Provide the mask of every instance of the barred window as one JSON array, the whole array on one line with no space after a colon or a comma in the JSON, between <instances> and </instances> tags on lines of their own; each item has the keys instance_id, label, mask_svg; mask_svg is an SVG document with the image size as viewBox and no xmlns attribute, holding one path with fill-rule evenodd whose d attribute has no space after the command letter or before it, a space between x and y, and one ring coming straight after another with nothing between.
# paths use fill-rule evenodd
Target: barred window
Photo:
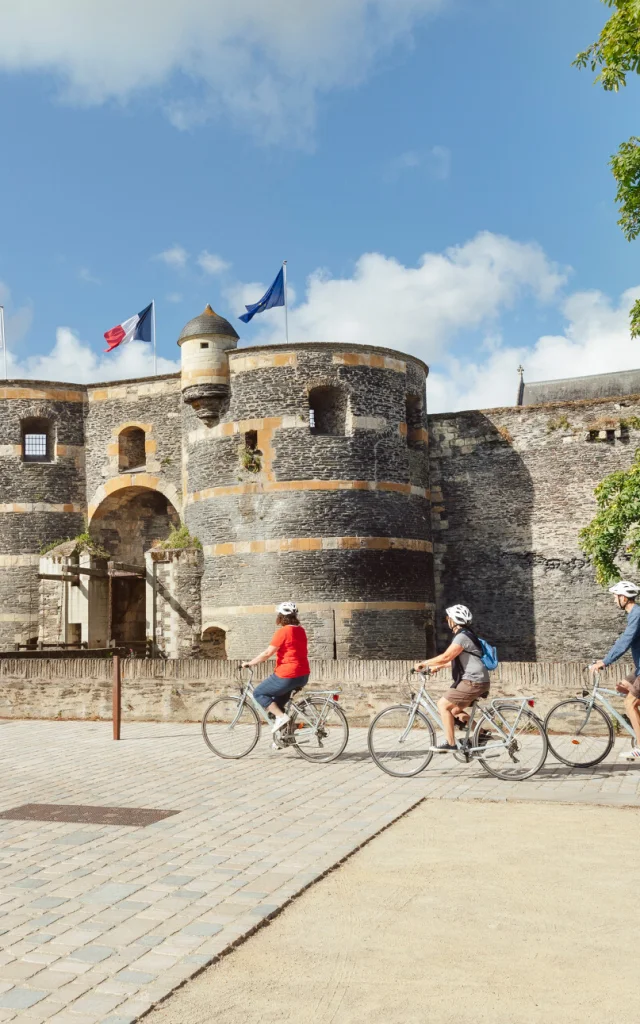
<instances>
[{"instance_id":1,"label":"barred window","mask_svg":"<svg viewBox=\"0 0 640 1024\"><path fill-rule=\"evenodd\" d=\"M22 421L22 442L23 460L30 462L47 462L52 461L52 447L50 435L50 425L47 420L35 419Z\"/></svg>"}]
</instances>

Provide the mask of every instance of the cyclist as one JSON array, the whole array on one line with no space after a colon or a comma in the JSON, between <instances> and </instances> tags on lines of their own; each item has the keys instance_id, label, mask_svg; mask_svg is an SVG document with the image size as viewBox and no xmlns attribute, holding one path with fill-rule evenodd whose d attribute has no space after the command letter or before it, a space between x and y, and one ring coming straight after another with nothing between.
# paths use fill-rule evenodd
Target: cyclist
<instances>
[{"instance_id":1,"label":"cyclist","mask_svg":"<svg viewBox=\"0 0 640 1024\"><path fill-rule=\"evenodd\" d=\"M627 614L627 627L605 656L589 666L591 671L601 670L615 662L630 649L634 664L634 672L618 682L616 688L618 692L625 695L624 705L630 722L635 732L636 742L632 749L621 753L619 757L640 761L640 607L636 602L640 588L630 581L620 581L608 590L614 597L616 605Z\"/></svg>"},{"instance_id":2,"label":"cyclist","mask_svg":"<svg viewBox=\"0 0 640 1024\"><path fill-rule=\"evenodd\" d=\"M308 648L306 632L299 622L297 606L293 601L280 603L276 610L276 630L268 647L260 654L249 661L243 663L243 667L253 667L271 658L276 654L276 670L254 689L254 699L276 718L272 728L275 742L277 734L289 721L289 717L285 712L286 702L292 692L305 686L309 680L310 670L308 658Z\"/></svg>"},{"instance_id":3,"label":"cyclist","mask_svg":"<svg viewBox=\"0 0 640 1024\"><path fill-rule=\"evenodd\" d=\"M490 686L489 672L481 660L482 652L476 636L468 627L472 620L472 614L468 607L458 604L446 609L446 621L454 636L452 643L443 653L415 665L416 670L421 671L428 667L433 674L448 665L452 666L453 684L437 703L445 733L445 742L431 748L438 753L454 752L457 748L455 741L455 724L467 723L469 715L463 710L481 697L487 697Z\"/></svg>"}]
</instances>

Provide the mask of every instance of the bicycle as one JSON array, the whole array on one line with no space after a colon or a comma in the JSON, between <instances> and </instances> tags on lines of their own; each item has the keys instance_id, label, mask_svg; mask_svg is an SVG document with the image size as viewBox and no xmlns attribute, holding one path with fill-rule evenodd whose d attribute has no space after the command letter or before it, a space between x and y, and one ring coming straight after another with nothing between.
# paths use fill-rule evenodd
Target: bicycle
<instances>
[{"instance_id":1,"label":"bicycle","mask_svg":"<svg viewBox=\"0 0 640 1024\"><path fill-rule=\"evenodd\" d=\"M287 700L286 711L291 720L272 738L278 748L292 747L297 754L308 761L327 763L337 759L343 752L348 742L349 730L347 718L337 703L341 690L311 691L296 703L293 696L301 691L292 691ZM262 722L270 724L268 712L253 698L253 668L248 668L249 676L245 685L242 681L242 669L239 670L240 684L240 695L225 695L214 700L204 712L202 726L204 740L213 753L225 759L239 759L249 754L259 741Z\"/></svg>"},{"instance_id":2,"label":"bicycle","mask_svg":"<svg viewBox=\"0 0 640 1024\"><path fill-rule=\"evenodd\" d=\"M467 709L469 717L463 738L456 741L457 748L454 755L459 762L466 763L477 760L488 773L503 780L521 781L534 775L546 761L548 745L543 723L530 709L534 706L534 699L526 697L512 701L507 698L496 698L485 706L475 702ZM419 691L411 694L411 703L394 705L380 712L371 723L368 734L368 747L374 761L386 773L395 777L413 777L425 769L433 757L436 735L434 727L444 729L435 701L426 690L427 673L419 672L421 683ZM498 765L489 763L500 760Z\"/></svg>"},{"instance_id":3,"label":"bicycle","mask_svg":"<svg viewBox=\"0 0 640 1024\"><path fill-rule=\"evenodd\" d=\"M593 689L583 689L581 697L575 697L559 702L547 714L544 724L551 753L560 761L570 767L591 767L603 761L611 751L615 741L613 721L630 736L632 747L636 745L635 733L627 717L617 711L607 699L607 695L619 697L616 690L601 687L599 681L599 671L593 671Z\"/></svg>"}]
</instances>

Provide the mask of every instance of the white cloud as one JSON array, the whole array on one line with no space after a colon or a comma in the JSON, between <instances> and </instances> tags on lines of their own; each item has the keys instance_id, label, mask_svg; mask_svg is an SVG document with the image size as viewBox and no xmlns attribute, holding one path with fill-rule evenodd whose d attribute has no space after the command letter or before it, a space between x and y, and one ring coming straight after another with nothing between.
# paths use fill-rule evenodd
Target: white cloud
<instances>
[{"instance_id":1,"label":"white cloud","mask_svg":"<svg viewBox=\"0 0 640 1024\"><path fill-rule=\"evenodd\" d=\"M10 378L35 379L78 383L125 379L149 376L153 374L152 345L134 341L118 348L108 355L102 352L98 354L68 327L59 327L56 332L56 341L50 353L27 357L23 360L18 360L13 352L8 352L8 369ZM158 356L158 374L171 373L179 369L179 363Z\"/></svg>"},{"instance_id":2,"label":"white cloud","mask_svg":"<svg viewBox=\"0 0 640 1024\"><path fill-rule=\"evenodd\" d=\"M204 272L211 275L216 275L221 273L229 268L230 264L218 255L210 253L204 249L197 258L197 263Z\"/></svg>"},{"instance_id":3,"label":"white cloud","mask_svg":"<svg viewBox=\"0 0 640 1024\"><path fill-rule=\"evenodd\" d=\"M169 302L178 304L183 301L183 297L182 293L172 292L167 294L166 298Z\"/></svg>"},{"instance_id":4,"label":"white cloud","mask_svg":"<svg viewBox=\"0 0 640 1024\"><path fill-rule=\"evenodd\" d=\"M91 273L89 269L85 267L81 267L78 272L78 277L81 281L92 284L99 285L101 284L101 281L95 276Z\"/></svg>"},{"instance_id":5,"label":"white cloud","mask_svg":"<svg viewBox=\"0 0 640 1024\"><path fill-rule=\"evenodd\" d=\"M437 145L431 148L427 162L431 174L438 180L445 180L450 176L452 157L451 151L447 146Z\"/></svg>"},{"instance_id":6,"label":"white cloud","mask_svg":"<svg viewBox=\"0 0 640 1024\"><path fill-rule=\"evenodd\" d=\"M398 260L375 253L361 255L350 278L334 279L320 270L311 275L299 305L290 289L290 339L294 341L359 342L411 352L432 366L428 384L428 406L431 412L515 404L519 363L525 367L525 379L531 381L633 368L640 365L638 346L629 336L628 311L640 288L627 291L615 303L599 291L564 293L568 273L551 262L539 246L484 232L462 245L437 253L425 253L414 268L402 265ZM7 317L10 376L85 382L151 375L152 367L150 346L134 342L107 355L95 352L68 327L59 327L51 353L15 360L18 340L28 329L31 313L26 307ZM551 305L565 318L565 329L559 334L541 336L528 345L510 343L502 315L522 301ZM256 344L283 342L283 311L277 307L256 318L252 338ZM231 308L239 313L265 293L264 281L231 285L224 293ZM484 338L473 355L461 356L460 345L471 332ZM159 372L175 372L179 363L159 357ZM9 290L0 283L0 298L11 312Z\"/></svg>"},{"instance_id":7,"label":"white cloud","mask_svg":"<svg viewBox=\"0 0 640 1024\"><path fill-rule=\"evenodd\" d=\"M62 99L83 106L113 100L124 102L143 90L154 90L174 124L184 129L223 109L261 135L271 140L294 134L300 142L312 123L317 94L356 83L369 73L379 54L399 42L406 42L424 17L441 9L448 0L268 0L180 0L110 0L109 4L80 0L3 0L0 40L0 69L11 72L51 73L59 82Z\"/></svg>"},{"instance_id":8,"label":"white cloud","mask_svg":"<svg viewBox=\"0 0 640 1024\"><path fill-rule=\"evenodd\" d=\"M389 181L395 181L405 172L418 169L422 169L434 179L444 181L450 176L452 157L451 149L442 145L435 145L427 150L409 150L402 153L390 161L384 173L384 180Z\"/></svg>"},{"instance_id":9,"label":"white cloud","mask_svg":"<svg viewBox=\"0 0 640 1024\"><path fill-rule=\"evenodd\" d=\"M637 342L631 342L629 330L629 310L635 299L640 298L640 287L624 292L616 305L599 291L572 293L562 304L562 311L566 319L564 334L542 336L533 345L516 347L505 345L495 346L486 359L462 362L454 357L446 359L444 369L430 374L428 385L429 407L431 411L494 407L515 404L519 377L517 371L519 364L524 367L526 382L540 381L638 368L640 359Z\"/></svg>"},{"instance_id":10,"label":"white cloud","mask_svg":"<svg viewBox=\"0 0 640 1024\"><path fill-rule=\"evenodd\" d=\"M188 252L180 245L176 244L171 247L159 253L153 258L162 262L173 269L180 270L185 270L189 256Z\"/></svg>"},{"instance_id":11,"label":"white cloud","mask_svg":"<svg viewBox=\"0 0 640 1024\"><path fill-rule=\"evenodd\" d=\"M352 278L332 279L326 272L317 271L308 279L305 299L296 307L292 302L289 317L291 339L357 342L397 348L414 353L427 361L440 358L464 329L481 328L491 322L527 292L543 303L553 300L566 279L566 273L550 262L539 245L516 242L506 237L484 232L463 245L447 249L444 253L425 253L416 267L406 267L396 259L376 253L365 254L358 259ZM282 341L280 326L267 325L260 332L259 341ZM263 292L260 285L253 285L250 290L242 286L242 302L255 301ZM236 289L238 309L240 295Z\"/></svg>"}]
</instances>

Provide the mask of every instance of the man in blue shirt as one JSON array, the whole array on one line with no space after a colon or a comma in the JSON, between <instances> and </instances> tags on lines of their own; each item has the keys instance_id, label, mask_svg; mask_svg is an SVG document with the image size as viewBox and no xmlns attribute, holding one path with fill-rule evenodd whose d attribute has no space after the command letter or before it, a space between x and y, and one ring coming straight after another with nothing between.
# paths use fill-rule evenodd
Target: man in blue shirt
<instances>
[{"instance_id":1,"label":"man in blue shirt","mask_svg":"<svg viewBox=\"0 0 640 1024\"><path fill-rule=\"evenodd\" d=\"M636 598L640 592L640 588L629 581L621 581L609 589L618 607L626 612L628 619L626 629L603 658L589 666L592 671L601 670L615 662L630 649L633 659L635 671L617 684L616 688L618 692L625 695L625 708L637 740L631 750L623 752L620 756L632 760L640 760L640 607L636 602Z\"/></svg>"}]
</instances>

